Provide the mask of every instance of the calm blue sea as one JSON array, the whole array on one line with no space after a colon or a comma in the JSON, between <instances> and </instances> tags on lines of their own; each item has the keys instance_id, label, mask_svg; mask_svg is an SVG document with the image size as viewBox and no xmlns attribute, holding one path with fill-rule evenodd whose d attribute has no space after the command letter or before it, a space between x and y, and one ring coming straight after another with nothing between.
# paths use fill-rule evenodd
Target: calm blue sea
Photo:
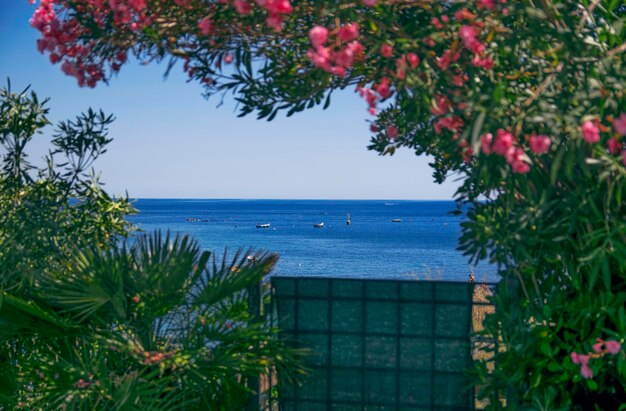
<instances>
[{"instance_id":1,"label":"calm blue sea","mask_svg":"<svg viewBox=\"0 0 626 411\"><path fill-rule=\"evenodd\" d=\"M277 252L281 257L274 274L318 276L392 278L411 278L466 281L472 269L478 281L497 281L495 267L485 264L470 268L465 257L456 250L462 216L455 216L448 213L456 208L452 201L318 200L217 200L139 199L134 203L139 213L130 219L146 231L157 229L189 234L196 238L202 247L221 256L226 247L231 255L240 247ZM256 224L270 224L270 228L257 228ZM345 225L348 212L352 223ZM312 226L324 222L323 229ZM187 221L188 217L200 221ZM402 222L391 222L400 218Z\"/></svg>"}]
</instances>

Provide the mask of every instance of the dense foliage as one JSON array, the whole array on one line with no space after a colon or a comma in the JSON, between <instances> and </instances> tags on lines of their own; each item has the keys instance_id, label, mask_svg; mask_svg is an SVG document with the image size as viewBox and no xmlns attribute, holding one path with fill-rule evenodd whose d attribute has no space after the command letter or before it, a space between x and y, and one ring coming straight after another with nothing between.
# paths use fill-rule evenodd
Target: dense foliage
<instances>
[{"instance_id":1,"label":"dense foliage","mask_svg":"<svg viewBox=\"0 0 626 411\"><path fill-rule=\"evenodd\" d=\"M147 410L196 409L242 409L248 399L248 380L276 368L285 379L300 371L292 350L286 349L273 328L251 309L249 287L257 287L276 261L276 255L255 254L253 258L239 252L229 264L226 254L219 263L189 238L156 234L133 236L125 216L133 210L127 199L110 198L89 171L94 160L103 153L108 142L107 129L113 118L90 110L73 120L59 123L52 139L52 149L41 168L27 162L28 143L48 124L46 103L27 91L15 93L8 88L0 90L0 144L2 148L0 190L0 409Z\"/></svg>"},{"instance_id":2,"label":"dense foliage","mask_svg":"<svg viewBox=\"0 0 626 411\"><path fill-rule=\"evenodd\" d=\"M290 114L323 102L328 105L332 91L354 85L373 116L371 149L387 155L404 146L433 156L434 180L441 181L453 173L464 177L456 198L473 206L463 230L460 245L473 261L486 258L498 264L503 279L489 332L499 337L501 350L495 352L497 367L491 375L484 369L476 374L485 380L492 406L498 408L497 393L506 390L507 406L540 409L617 409L626 402L626 354L622 348L626 337L626 207L622 201L626 190L626 58L625 7L618 1L528 0L513 2L489 0L435 2L415 0L370 0L338 2L319 0L176 0L172 2L161 0L42 0L31 23L43 33L38 46L82 85L94 86L118 71L129 53L144 60L180 61L191 79L199 81L208 93L233 90L244 114L256 111L259 117L273 118L281 109Z\"/></svg>"}]
</instances>

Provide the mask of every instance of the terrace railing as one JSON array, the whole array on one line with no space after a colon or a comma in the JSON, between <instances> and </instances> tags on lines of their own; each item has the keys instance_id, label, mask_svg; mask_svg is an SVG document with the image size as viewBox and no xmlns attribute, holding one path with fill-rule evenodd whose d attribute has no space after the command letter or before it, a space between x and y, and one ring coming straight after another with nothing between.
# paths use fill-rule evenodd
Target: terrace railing
<instances>
[{"instance_id":1,"label":"terrace railing","mask_svg":"<svg viewBox=\"0 0 626 411\"><path fill-rule=\"evenodd\" d=\"M280 326L294 344L311 349L310 372L300 385L279 387L279 409L288 411L321 410L427 410L452 411L471 410L475 408L474 389L464 373L472 364L472 352L477 343L469 338L477 314L474 293L474 284L454 282L288 277L272 277L273 299ZM478 306L487 304L478 300Z\"/></svg>"}]
</instances>

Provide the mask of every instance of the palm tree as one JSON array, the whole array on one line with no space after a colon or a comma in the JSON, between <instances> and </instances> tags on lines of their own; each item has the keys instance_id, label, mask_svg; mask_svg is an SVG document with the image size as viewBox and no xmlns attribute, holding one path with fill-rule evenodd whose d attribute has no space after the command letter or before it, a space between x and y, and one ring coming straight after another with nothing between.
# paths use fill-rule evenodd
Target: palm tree
<instances>
[{"instance_id":1,"label":"palm tree","mask_svg":"<svg viewBox=\"0 0 626 411\"><path fill-rule=\"evenodd\" d=\"M201 410L236 410L245 407L249 391L246 381L274 369L281 378L291 379L301 371L295 351L287 347L265 318L251 314L248 289L260 283L278 259L274 254L259 254L247 259L248 253L239 252L227 263L224 257L220 262L201 251L197 243L186 236L170 238L157 232L108 250L90 249L77 252L64 272L45 275L25 298L5 293L0 311L0 343L11 367L2 367L4 404L30 409Z\"/></svg>"}]
</instances>

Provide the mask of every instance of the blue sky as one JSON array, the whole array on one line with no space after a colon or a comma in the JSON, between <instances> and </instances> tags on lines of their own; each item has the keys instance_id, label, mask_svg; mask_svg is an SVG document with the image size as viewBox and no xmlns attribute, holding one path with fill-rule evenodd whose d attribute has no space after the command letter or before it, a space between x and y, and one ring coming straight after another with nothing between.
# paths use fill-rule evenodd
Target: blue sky
<instances>
[{"instance_id":1,"label":"blue sky","mask_svg":"<svg viewBox=\"0 0 626 411\"><path fill-rule=\"evenodd\" d=\"M217 109L218 98L204 100L199 84L186 82L180 68L175 68L167 80L163 79L164 66L131 64L123 67L119 76L95 89L79 88L74 79L66 76L44 56L37 52L35 44L38 34L27 22L34 8L25 0L0 0L0 82L4 86L9 76L15 90L31 84L40 97L50 97L51 118L53 122L72 117L90 107L114 114L117 119L109 131L114 140L108 151L95 165L111 194L123 194L126 190L131 197L182 198L423 199L451 199L457 185L451 181L443 185L433 183L427 157L416 157L410 150L402 150L392 157L382 157L366 149L369 139L366 104L351 91L335 96L329 110L317 108L288 118L279 116L270 123L253 117L237 118L232 100ZM47 150L51 130L47 130L33 145L30 152L33 160L41 157Z\"/></svg>"}]
</instances>

